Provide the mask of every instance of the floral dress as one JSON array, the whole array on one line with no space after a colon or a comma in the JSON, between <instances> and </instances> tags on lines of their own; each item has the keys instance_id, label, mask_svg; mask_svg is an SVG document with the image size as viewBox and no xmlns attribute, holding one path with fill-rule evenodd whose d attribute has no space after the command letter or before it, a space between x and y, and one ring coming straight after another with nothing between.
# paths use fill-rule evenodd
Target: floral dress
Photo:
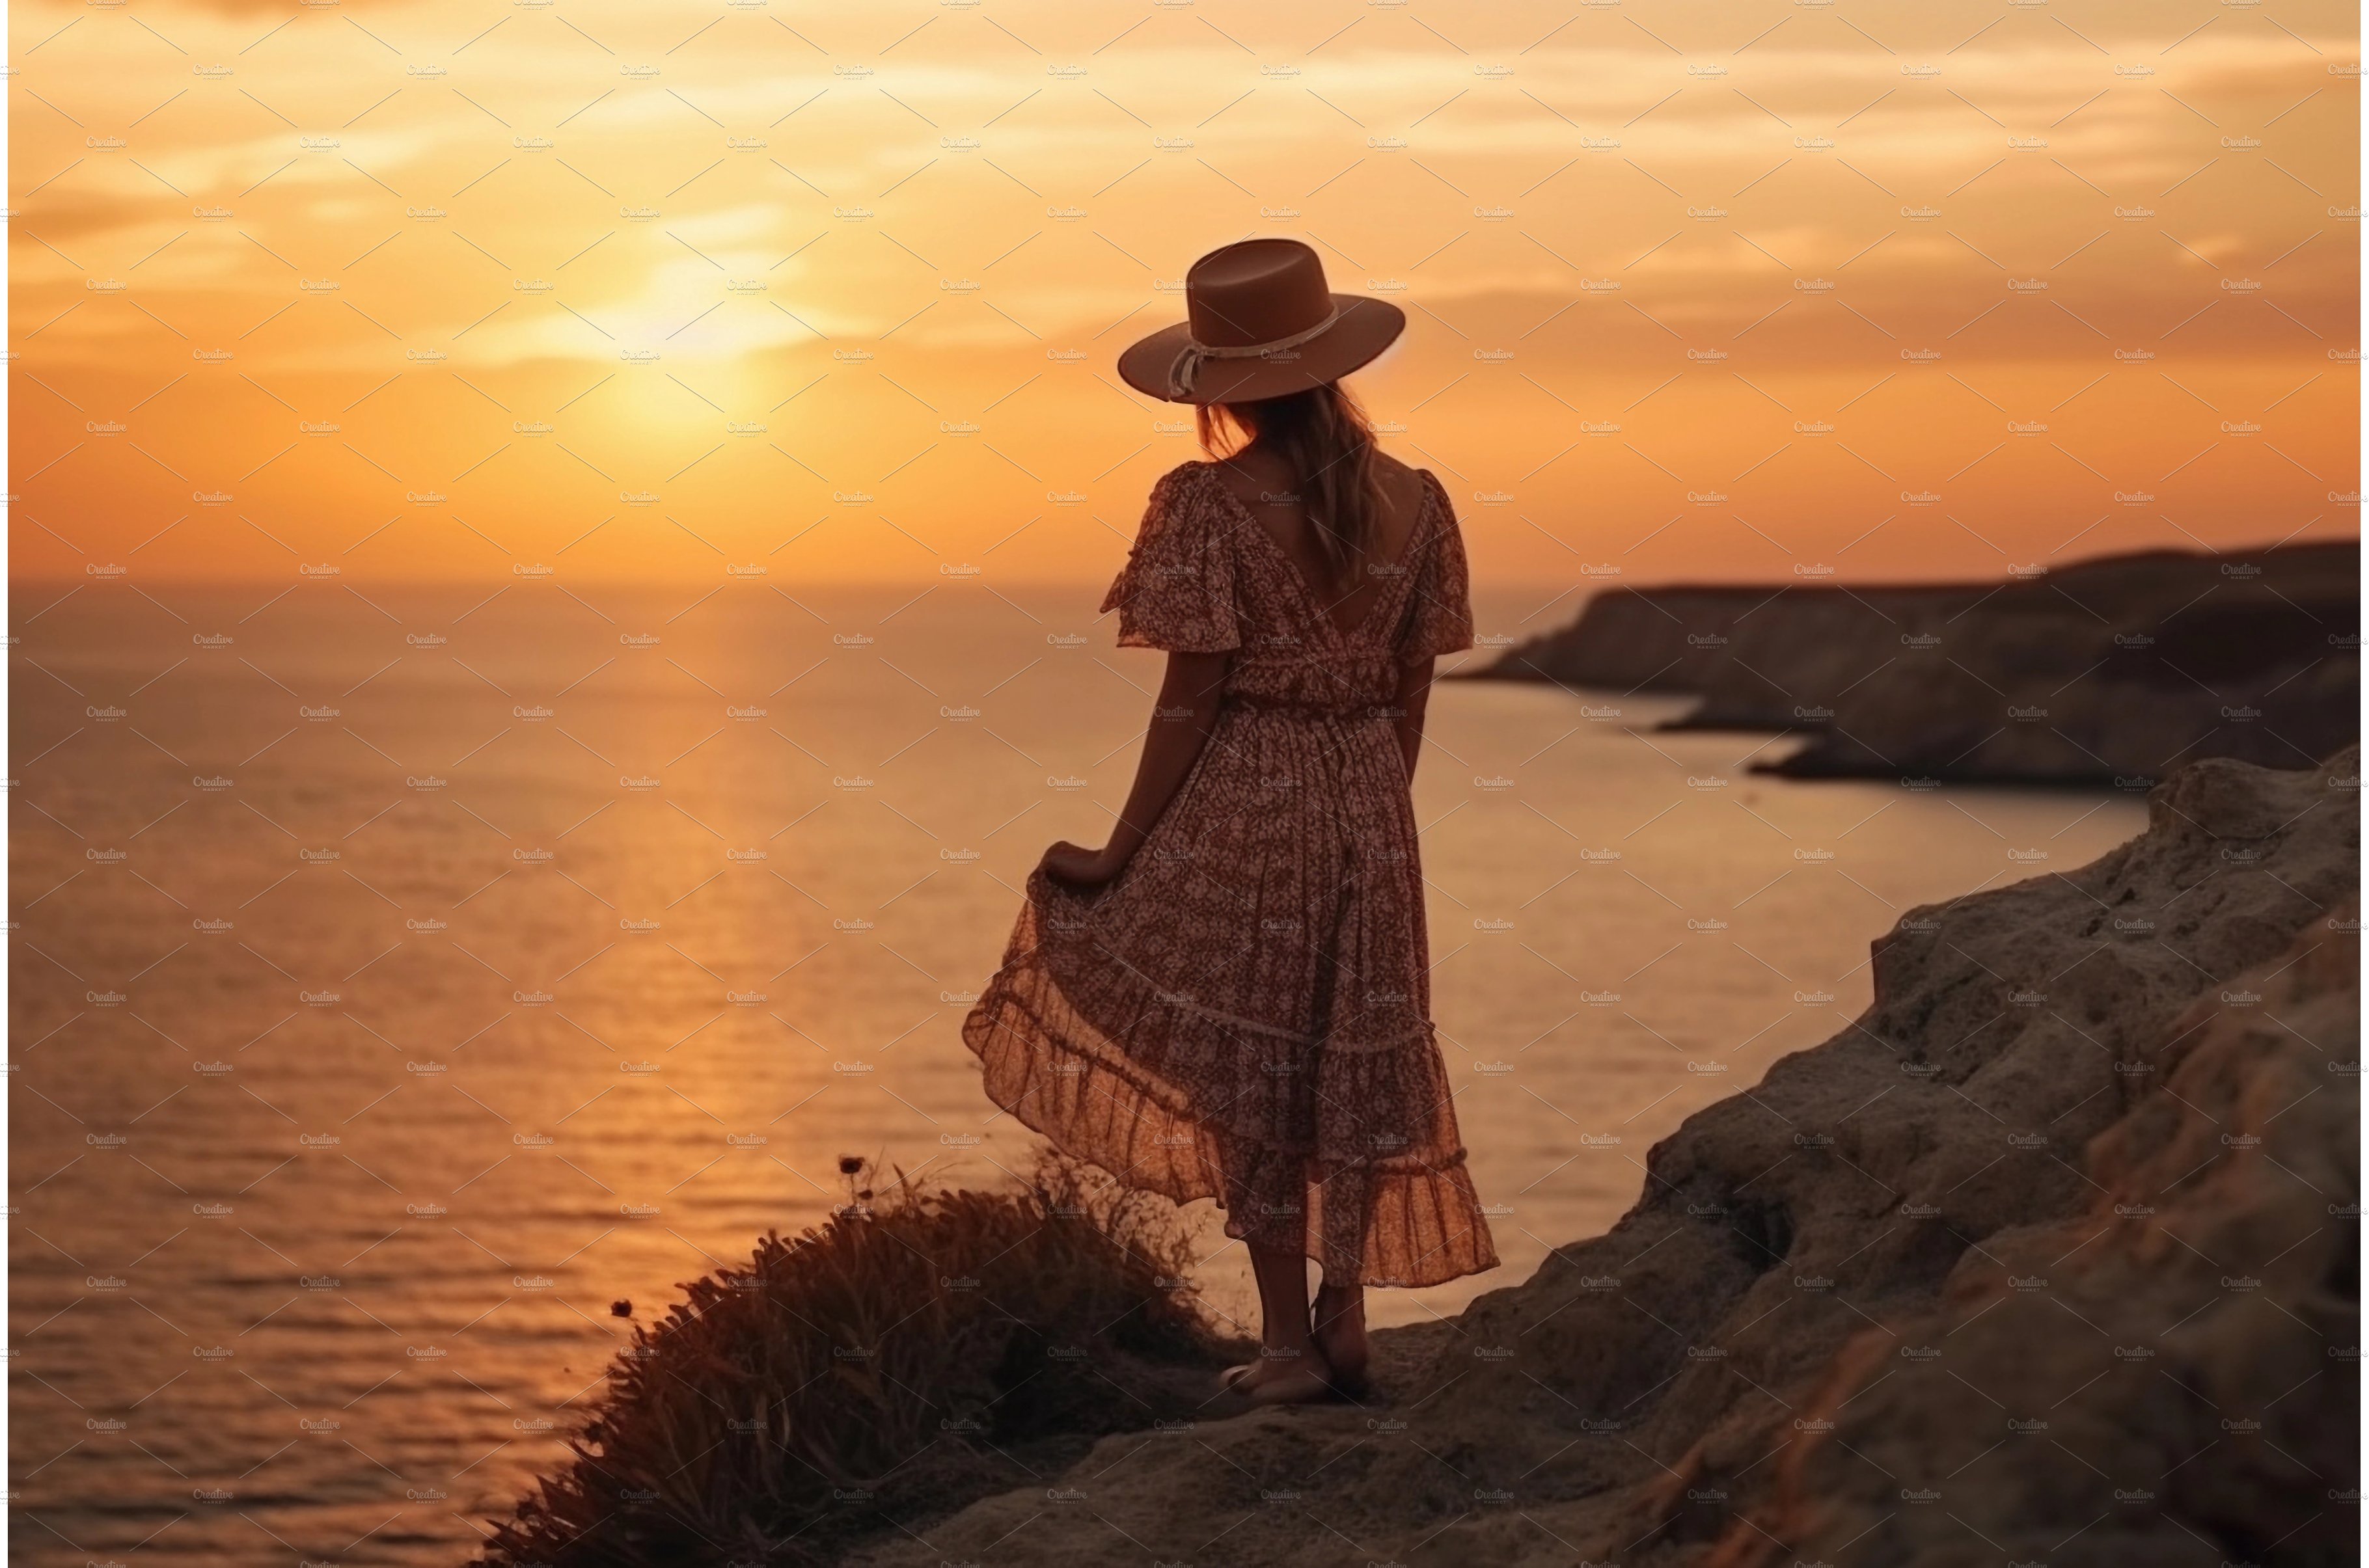
<instances>
[{"instance_id":1,"label":"floral dress","mask_svg":"<svg viewBox=\"0 0 2369 1568\"><path fill-rule=\"evenodd\" d=\"M1119 612L1119 645L1233 654L1215 729L1178 791L1124 870L1102 888L1080 889L1035 872L1002 963L963 1027L990 1098L1065 1152L1181 1203L1212 1197L1227 1210L1226 1234L1258 1246L1304 1251L1334 1284L1425 1286L1495 1267L1499 1259L1466 1167L1450 1085L1430 1019L1424 888L1408 778L1392 721L1401 665L1472 646L1466 555L1447 494L1430 472L1405 553L1355 630L1343 632L1286 553L1207 463L1191 462L1158 481L1135 545L1102 608Z\"/></svg>"}]
</instances>

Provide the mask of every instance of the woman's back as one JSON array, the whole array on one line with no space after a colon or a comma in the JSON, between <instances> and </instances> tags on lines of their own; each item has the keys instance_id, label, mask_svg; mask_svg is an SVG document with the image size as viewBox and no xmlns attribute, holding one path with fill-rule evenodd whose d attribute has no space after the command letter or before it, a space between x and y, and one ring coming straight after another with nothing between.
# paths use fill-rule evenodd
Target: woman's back
<instances>
[{"instance_id":1,"label":"woman's back","mask_svg":"<svg viewBox=\"0 0 2369 1568\"><path fill-rule=\"evenodd\" d=\"M1342 581L1318 540L1318 525L1297 491L1295 478L1283 459L1253 447L1212 465L1221 482L1289 560L1328 618L1345 634L1356 630L1382 596L1385 580L1405 565L1425 500L1425 482L1422 473L1383 454L1374 454L1373 472L1379 504L1375 511L1372 540L1363 559L1353 565L1347 581Z\"/></svg>"}]
</instances>

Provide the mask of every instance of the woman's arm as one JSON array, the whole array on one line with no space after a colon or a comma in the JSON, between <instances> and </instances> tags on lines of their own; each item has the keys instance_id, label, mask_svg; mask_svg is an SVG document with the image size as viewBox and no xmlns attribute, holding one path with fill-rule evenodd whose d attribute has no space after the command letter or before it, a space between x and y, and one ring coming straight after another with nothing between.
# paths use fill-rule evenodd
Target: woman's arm
<instances>
[{"instance_id":1,"label":"woman's arm","mask_svg":"<svg viewBox=\"0 0 2369 1568\"><path fill-rule=\"evenodd\" d=\"M1402 664L1394 704L1399 713L1394 725L1410 784L1421 753L1426 707L1433 678L1435 660L1426 656L1417 662Z\"/></svg>"},{"instance_id":2,"label":"woman's arm","mask_svg":"<svg viewBox=\"0 0 2369 1568\"><path fill-rule=\"evenodd\" d=\"M1104 849L1091 851L1065 841L1051 846L1042 861L1047 871L1067 881L1093 885L1113 880L1140 846L1182 785L1207 744L1216 723L1222 687L1231 662L1231 653L1171 653L1131 790Z\"/></svg>"}]
</instances>

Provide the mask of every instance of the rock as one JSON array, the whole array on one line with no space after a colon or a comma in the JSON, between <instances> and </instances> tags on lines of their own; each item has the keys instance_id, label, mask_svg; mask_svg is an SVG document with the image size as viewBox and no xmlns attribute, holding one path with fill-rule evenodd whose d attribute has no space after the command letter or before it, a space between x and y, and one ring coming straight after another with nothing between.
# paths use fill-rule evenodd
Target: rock
<instances>
[{"instance_id":1,"label":"rock","mask_svg":"<svg viewBox=\"0 0 2369 1568\"><path fill-rule=\"evenodd\" d=\"M2353 1561L2359 1509L2344 1493L2357 1483L2359 939L2357 900L2271 960L2198 999L2126 1068L2144 1087L2129 1111L2090 1143L2088 1207L2064 1222L2008 1229L1984 1242L1982 1266L1955 1269L1938 1304L1914 1319L1855 1338L1803 1412L1809 1435L1789 1448L1768 1517L1726 1537L1713 1560L1726 1568L1838 1554L1848 1543L1861 1561L1938 1562L1972 1543L1946 1504L1964 1496L1987 1516L1980 1532L2014 1560L2163 1563ZM2101 1505L2096 1524L2066 1546L2085 1505ZM1907 1358L1906 1346L1946 1346Z\"/></svg>"},{"instance_id":2,"label":"rock","mask_svg":"<svg viewBox=\"0 0 2369 1568\"><path fill-rule=\"evenodd\" d=\"M1482 675L1631 691L1695 691L1703 700L1673 728L1809 731L1810 744L1761 770L1794 775L2147 785L2180 763L2222 755L2281 767L2306 767L2358 735L2358 542L2348 541L2218 556L2164 551L2110 557L2001 584L1906 586L1681 587L1599 593L1573 627L1513 649Z\"/></svg>"},{"instance_id":3,"label":"rock","mask_svg":"<svg viewBox=\"0 0 2369 1568\"><path fill-rule=\"evenodd\" d=\"M1701 1110L1648 1154L1641 1199L1608 1235L1558 1248L1526 1283L1482 1296L1455 1320L1376 1335L1378 1403L1287 1410L1105 1438L1083 1460L856 1560L888 1567L998 1556L1061 1567L1149 1557L1259 1567L1303 1561L1753 1565L1829 1560L1865 1563L2351 1562L2358 1482L2358 750L2308 772L2201 761L2153 791L2148 831L2089 866L1912 912L1874 945L1875 1002L1832 1040L1779 1062L1757 1087Z\"/></svg>"}]
</instances>

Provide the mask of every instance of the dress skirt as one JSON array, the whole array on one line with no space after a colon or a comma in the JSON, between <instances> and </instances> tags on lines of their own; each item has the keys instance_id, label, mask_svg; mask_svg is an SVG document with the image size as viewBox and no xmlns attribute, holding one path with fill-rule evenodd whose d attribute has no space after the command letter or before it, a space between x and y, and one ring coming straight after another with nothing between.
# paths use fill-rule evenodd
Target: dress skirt
<instances>
[{"instance_id":1,"label":"dress skirt","mask_svg":"<svg viewBox=\"0 0 2369 1568\"><path fill-rule=\"evenodd\" d=\"M982 1060L986 1095L1062 1151L1179 1202L1213 1198L1226 1210L1225 1233L1257 1247L1301 1250L1337 1285L1423 1287L1493 1267L1498 1261L1460 1142L1452 1085L1429 1015L1428 954L1415 825L1403 762L1387 709L1228 700L1197 762L1135 857L1111 883L1084 890L1035 872L1002 963L963 1028L965 1042Z\"/></svg>"}]
</instances>

